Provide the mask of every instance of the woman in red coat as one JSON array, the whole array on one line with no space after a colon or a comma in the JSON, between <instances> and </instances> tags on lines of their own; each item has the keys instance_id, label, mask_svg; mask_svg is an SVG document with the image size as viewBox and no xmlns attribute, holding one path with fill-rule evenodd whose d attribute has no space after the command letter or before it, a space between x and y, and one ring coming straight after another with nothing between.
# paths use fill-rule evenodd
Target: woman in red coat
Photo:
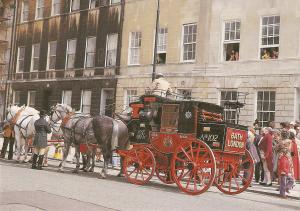
<instances>
[{"instance_id":1,"label":"woman in red coat","mask_svg":"<svg viewBox=\"0 0 300 211\"><path fill-rule=\"evenodd\" d=\"M290 139L292 140L291 145L291 154L293 165L294 174L294 178L295 180L299 180L300 178L299 156L299 153L297 147L296 139L295 134L291 132L290 135Z\"/></svg>"},{"instance_id":2,"label":"woman in red coat","mask_svg":"<svg viewBox=\"0 0 300 211\"><path fill-rule=\"evenodd\" d=\"M263 163L263 167L265 174L264 180L261 184L260 182L261 185L266 185L271 186L272 184L271 173L273 170L273 155L272 144L273 140L272 133L272 129L270 128L265 128L263 138L258 145L261 157L262 163Z\"/></svg>"}]
</instances>

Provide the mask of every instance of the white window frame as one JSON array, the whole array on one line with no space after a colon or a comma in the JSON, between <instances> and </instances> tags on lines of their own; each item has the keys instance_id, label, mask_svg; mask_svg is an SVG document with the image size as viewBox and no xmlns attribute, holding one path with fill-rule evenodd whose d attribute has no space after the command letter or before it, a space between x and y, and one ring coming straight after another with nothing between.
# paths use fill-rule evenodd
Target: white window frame
<instances>
[{"instance_id":1,"label":"white window frame","mask_svg":"<svg viewBox=\"0 0 300 211\"><path fill-rule=\"evenodd\" d=\"M70 106L71 108L72 102L72 90L63 90L62 93L62 101L61 99L62 104L65 104ZM70 95L70 103L69 104L65 102L65 97L68 92Z\"/></svg>"},{"instance_id":2,"label":"white window frame","mask_svg":"<svg viewBox=\"0 0 300 211\"><path fill-rule=\"evenodd\" d=\"M40 69L34 69L34 64L36 58L38 61L38 65L39 67L40 58L39 60L40 54L40 43L35 43L37 44L33 44L32 46L32 50L31 65L30 72L36 72ZM39 45L37 46L39 46L39 55L35 57L34 55L35 53L35 46Z\"/></svg>"},{"instance_id":3,"label":"white window frame","mask_svg":"<svg viewBox=\"0 0 300 211\"><path fill-rule=\"evenodd\" d=\"M114 99L115 89L111 88L102 88L101 91L100 107L100 114L105 115L106 111L106 101L108 98L109 97L108 92L113 92L113 97Z\"/></svg>"},{"instance_id":4,"label":"white window frame","mask_svg":"<svg viewBox=\"0 0 300 211\"><path fill-rule=\"evenodd\" d=\"M121 3L121 0L110 0L110 5L112 5Z\"/></svg>"},{"instance_id":5,"label":"white window frame","mask_svg":"<svg viewBox=\"0 0 300 211\"><path fill-rule=\"evenodd\" d=\"M95 68L96 56L96 45L97 41L95 36L90 36L92 37L87 37L86 40L85 55L85 62L84 66L85 68ZM93 51L89 52L88 51L88 47L89 41L90 39L94 39L95 41L95 45ZM94 63L93 66L89 66L89 67L86 65L88 64L87 61L88 55L93 55L94 59Z\"/></svg>"},{"instance_id":6,"label":"white window frame","mask_svg":"<svg viewBox=\"0 0 300 211\"><path fill-rule=\"evenodd\" d=\"M80 0L71 0L70 3L70 12L73 12L81 10L80 9ZM78 10L77 8L73 10L73 3L76 1L78 1Z\"/></svg>"},{"instance_id":7,"label":"white window frame","mask_svg":"<svg viewBox=\"0 0 300 211\"><path fill-rule=\"evenodd\" d=\"M124 109L128 108L130 103L134 101L133 99L132 101L132 98L136 99L135 98L137 95L137 89L135 88L127 88L129 89L124 89L124 102L123 109Z\"/></svg>"},{"instance_id":8,"label":"white window frame","mask_svg":"<svg viewBox=\"0 0 300 211\"><path fill-rule=\"evenodd\" d=\"M17 64L16 73L20 73L24 72L25 68L25 53L26 49L25 46L19 46L18 49L18 53ZM23 59L20 59L20 52L21 48L24 49L24 55ZM20 60L24 61L23 62L23 69L21 72L19 68L20 68Z\"/></svg>"},{"instance_id":9,"label":"white window frame","mask_svg":"<svg viewBox=\"0 0 300 211\"><path fill-rule=\"evenodd\" d=\"M132 66L135 65L139 65L140 63L140 57L142 41L142 32L138 31L134 31L136 32L130 32L129 41L129 47L128 52L129 50L128 57L128 65ZM137 50L138 54L136 60L137 61L133 61L131 55L132 57L132 50ZM136 39L134 40L135 44L132 44L132 38L134 35ZM135 45L136 43L137 41L137 45Z\"/></svg>"},{"instance_id":10,"label":"white window frame","mask_svg":"<svg viewBox=\"0 0 300 211\"><path fill-rule=\"evenodd\" d=\"M21 18L21 22L27 22L29 19L29 0L22 0L22 9ZM24 15L25 11L27 14L27 18L28 19L24 20ZM27 10L25 10L25 3L23 2L26 2L27 6Z\"/></svg>"},{"instance_id":11,"label":"white window frame","mask_svg":"<svg viewBox=\"0 0 300 211\"><path fill-rule=\"evenodd\" d=\"M257 118L262 127L267 126L266 124L262 124L262 122L267 122L266 123L269 121L275 121L276 117L276 90L271 90L265 89L267 90L257 90L256 93L255 111L255 115L256 119L255 117L256 120ZM258 98L259 92L264 92L263 94L263 96L265 92L269 92L269 96L271 92L274 92L275 96L274 101L274 111L270 110L263 110L263 108L264 104L262 103L262 110L259 110L258 105ZM261 122L261 119L259 119L258 114L259 112L264 113L274 113L274 118L273 120L271 119L266 120L268 121L263 121L264 120L263 118ZM270 109L270 104L271 102L270 97L269 98L269 102L268 100L269 106ZM265 101L261 101L263 102Z\"/></svg>"},{"instance_id":12,"label":"white window frame","mask_svg":"<svg viewBox=\"0 0 300 211\"><path fill-rule=\"evenodd\" d=\"M35 18L36 20L41 19L45 18L44 17L45 2L45 0L36 0L36 5ZM42 9L43 13L42 11L42 17L38 17L38 13L39 9ZM40 6L39 4L42 2L42 3Z\"/></svg>"},{"instance_id":13,"label":"white window frame","mask_svg":"<svg viewBox=\"0 0 300 211\"><path fill-rule=\"evenodd\" d=\"M89 0L89 9L93 9L97 7L96 6L97 0L93 0ZM92 1L94 2L95 6L92 7Z\"/></svg>"},{"instance_id":14,"label":"white window frame","mask_svg":"<svg viewBox=\"0 0 300 211\"><path fill-rule=\"evenodd\" d=\"M89 113L85 113L85 114L89 114L90 113L91 109L92 102L91 104L92 96L92 90L90 89L84 89L86 90L81 90L81 99L80 108L80 112L84 113L83 112L83 108L84 106L88 106L90 107L89 112ZM84 95L86 92L90 92L90 104L88 105L84 105L84 103L86 103L83 99Z\"/></svg>"},{"instance_id":15,"label":"white window frame","mask_svg":"<svg viewBox=\"0 0 300 211\"><path fill-rule=\"evenodd\" d=\"M165 64L167 59L167 51L168 35L168 28L166 27L161 27L159 28L157 34L158 32L157 49L157 55L156 62L159 64ZM158 62L159 54L164 54L162 53L166 54L165 63L160 63Z\"/></svg>"},{"instance_id":16,"label":"white window frame","mask_svg":"<svg viewBox=\"0 0 300 211\"><path fill-rule=\"evenodd\" d=\"M67 47L66 56L65 69L69 69L71 69L75 67L76 52L77 39L71 39L67 40ZM71 41L75 41L75 51L74 53L70 52L72 53L69 53L69 49L70 45L69 47ZM74 55L74 62L73 67L71 67L69 68L68 65L69 59L69 55Z\"/></svg>"},{"instance_id":17,"label":"white window frame","mask_svg":"<svg viewBox=\"0 0 300 211\"><path fill-rule=\"evenodd\" d=\"M240 59L240 48L241 42L240 38L241 34L241 20L239 19L233 19L229 20L224 20L223 24L222 37L222 50L223 48L222 55L222 61L231 61L226 59L225 45L229 44L233 44L238 43L239 45L239 60L235 60L235 61L239 61ZM230 24L229 35L229 39L227 39L226 41L226 24L228 23ZM231 38L231 34L230 32L232 31L231 28L232 23L235 23L234 35L234 39L230 39ZM237 23L239 23L239 30L237 27ZM238 39L237 36L237 35L239 35Z\"/></svg>"},{"instance_id":18,"label":"white window frame","mask_svg":"<svg viewBox=\"0 0 300 211\"><path fill-rule=\"evenodd\" d=\"M183 24L182 29L182 37L181 41L182 39L181 52L182 52L181 55L181 62L195 62L196 58L197 46L197 34L198 36L197 32L198 28L197 23L191 23L187 24ZM196 40L191 42L185 43L184 40L184 28L187 27L192 26L192 25L196 26ZM189 59L185 60L184 57L184 46L188 44L195 44L195 58L193 59Z\"/></svg>"},{"instance_id":19,"label":"white window frame","mask_svg":"<svg viewBox=\"0 0 300 211\"><path fill-rule=\"evenodd\" d=\"M109 34L107 35L106 44L106 52L105 63L106 67L111 67L116 66L117 57L117 53L118 39L118 33L111 33L113 34ZM112 39L109 39L113 37L116 36L116 43L114 47L113 45L114 49L109 49L110 45L109 47L109 41ZM108 58L111 58L108 56L110 52L113 52L115 55L114 59L116 59L111 63L113 64L108 64Z\"/></svg>"},{"instance_id":20,"label":"white window frame","mask_svg":"<svg viewBox=\"0 0 300 211\"><path fill-rule=\"evenodd\" d=\"M35 107L36 103L36 97L37 91L31 90L29 92L28 90L27 99L27 106L34 107ZM31 96L34 92L34 105L32 105L30 104L30 100Z\"/></svg>"},{"instance_id":21,"label":"white window frame","mask_svg":"<svg viewBox=\"0 0 300 211\"><path fill-rule=\"evenodd\" d=\"M55 67L50 69L50 61L51 57L55 57L55 65L53 66L56 66L56 57L57 45L57 41L50 41L52 42L48 42L48 47L47 62L47 70L54 70L55 68ZM51 45L52 43L56 43L56 48L55 55L53 55L55 54L51 55Z\"/></svg>"},{"instance_id":22,"label":"white window frame","mask_svg":"<svg viewBox=\"0 0 300 211\"><path fill-rule=\"evenodd\" d=\"M224 107L225 106L221 103L224 102L229 101L236 102L238 99L238 90L234 89L222 89L224 90L220 90L219 95L219 105ZM230 119L226 118L227 123L228 122L237 124L237 111L236 109L224 108L224 114L228 117L227 113L231 113L230 114L234 113L235 115L234 119ZM230 93L230 99L222 99L222 92L226 92L224 93L226 94ZM233 93L236 93L235 97L234 99ZM232 116L231 114L230 116Z\"/></svg>"},{"instance_id":23,"label":"white window frame","mask_svg":"<svg viewBox=\"0 0 300 211\"><path fill-rule=\"evenodd\" d=\"M20 105L20 101L21 91L16 90L14 91L13 92L13 105ZM19 102L16 102L16 96L18 92L18 94Z\"/></svg>"},{"instance_id":24,"label":"white window frame","mask_svg":"<svg viewBox=\"0 0 300 211\"><path fill-rule=\"evenodd\" d=\"M61 13L61 0L52 0L51 15L52 16L60 15ZM59 11L57 11L59 12L55 11L55 9L58 4L59 6Z\"/></svg>"},{"instance_id":25,"label":"white window frame","mask_svg":"<svg viewBox=\"0 0 300 211\"><path fill-rule=\"evenodd\" d=\"M279 14L275 14L273 15L267 15L261 16L260 21L260 28L259 41L259 45L258 58L261 60L265 60L261 58L261 50L267 48L278 48L278 59L279 57L280 39L280 28L281 16ZM277 24L279 26L278 33L278 44L268 45L269 44L265 45L262 44L263 34L263 26L266 26L267 28L267 34L266 38L268 39L268 26L270 25L263 25L263 19L265 18L276 17L278 16L279 18L279 24ZM277 25L275 24L273 24L273 28L274 27ZM273 40L275 37L276 36L273 36ZM272 34L275 35L275 32ZM274 44L274 39L273 42ZM267 60L269 60L268 58Z\"/></svg>"}]
</instances>

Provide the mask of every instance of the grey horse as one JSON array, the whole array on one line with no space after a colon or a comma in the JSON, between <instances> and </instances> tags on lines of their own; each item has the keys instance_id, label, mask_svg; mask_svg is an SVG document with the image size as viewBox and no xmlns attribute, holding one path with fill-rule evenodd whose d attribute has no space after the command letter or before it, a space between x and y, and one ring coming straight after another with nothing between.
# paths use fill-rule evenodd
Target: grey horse
<instances>
[{"instance_id":1,"label":"grey horse","mask_svg":"<svg viewBox=\"0 0 300 211\"><path fill-rule=\"evenodd\" d=\"M74 114L71 107L63 104L57 104L52 108L51 121L55 123L62 120L61 128L63 132L65 147L63 154L63 159L60 165L60 169L62 172L65 165L66 159L68 155L70 146L74 144L75 150L76 164L76 168L73 172L78 172L80 164L79 163L80 152L79 148L80 144L98 144L103 154L104 160L104 165L102 170L100 174L100 178L106 178L107 170L107 166L111 158L112 152L115 148L126 149L129 147L128 130L126 125L121 121L114 120L113 118L107 116L101 115L92 116L79 114ZM119 174L120 176L122 173L122 167Z\"/></svg>"}]
</instances>

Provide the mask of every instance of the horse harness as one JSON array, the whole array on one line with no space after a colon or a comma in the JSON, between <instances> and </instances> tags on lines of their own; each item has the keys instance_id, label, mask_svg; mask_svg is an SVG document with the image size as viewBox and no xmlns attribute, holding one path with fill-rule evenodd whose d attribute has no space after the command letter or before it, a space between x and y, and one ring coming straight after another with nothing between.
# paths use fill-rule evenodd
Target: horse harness
<instances>
[{"instance_id":1,"label":"horse harness","mask_svg":"<svg viewBox=\"0 0 300 211\"><path fill-rule=\"evenodd\" d=\"M24 126L26 127L22 127L22 123L27 119L30 117L35 116L33 115L27 115L24 119L23 118L19 124L17 124L15 123L16 126L26 131L26 137L22 131L21 129L20 132L22 136L24 139L28 138L32 138L31 137L27 137L27 129L30 122L29 120L28 123Z\"/></svg>"}]
</instances>

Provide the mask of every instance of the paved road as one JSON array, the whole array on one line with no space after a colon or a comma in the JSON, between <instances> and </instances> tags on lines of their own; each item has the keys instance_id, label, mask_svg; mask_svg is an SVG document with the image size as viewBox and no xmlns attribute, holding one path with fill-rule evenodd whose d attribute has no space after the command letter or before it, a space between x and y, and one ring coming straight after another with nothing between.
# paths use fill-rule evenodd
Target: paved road
<instances>
[{"instance_id":1,"label":"paved road","mask_svg":"<svg viewBox=\"0 0 300 211\"><path fill-rule=\"evenodd\" d=\"M127 183L123 178L119 178L115 176L118 172L111 170L108 179L102 180L97 178L97 173L88 173L73 174L69 172L63 173L57 172L56 168L49 168L43 171L33 170L29 168L29 164L18 164L11 162L0 160L0 185L1 189L0 196L0 210L105 210L199 210L256 210L271 211L280 210L300 210L300 201L288 199L283 199L249 192L245 192L236 196L228 196L221 193L213 187L207 192L198 196L191 196L181 193L176 186L162 184L155 179L148 186L138 186Z\"/></svg>"}]
</instances>

